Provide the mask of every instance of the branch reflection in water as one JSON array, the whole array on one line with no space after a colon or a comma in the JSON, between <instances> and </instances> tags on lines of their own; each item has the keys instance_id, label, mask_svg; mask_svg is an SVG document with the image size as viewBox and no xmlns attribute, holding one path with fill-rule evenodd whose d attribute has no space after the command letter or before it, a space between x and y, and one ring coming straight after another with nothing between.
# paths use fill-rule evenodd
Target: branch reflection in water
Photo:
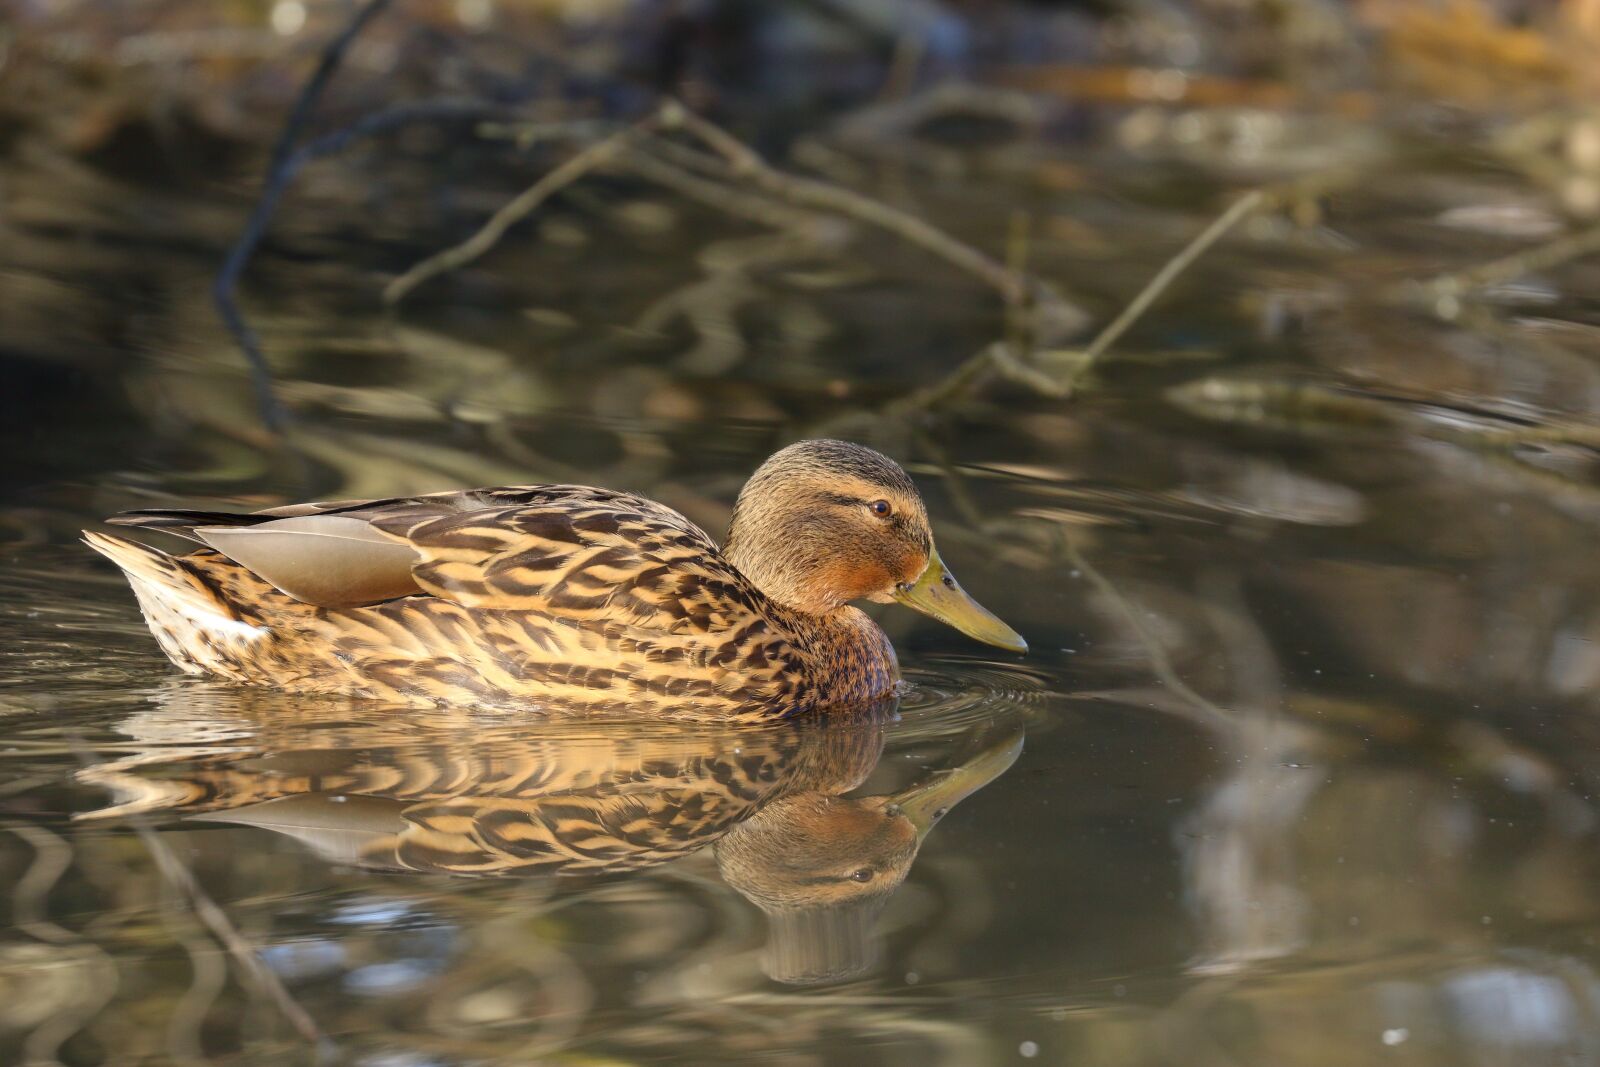
<instances>
[{"instance_id":1,"label":"branch reflection in water","mask_svg":"<svg viewBox=\"0 0 1600 1067\"><path fill-rule=\"evenodd\" d=\"M1006 772L1022 750L1023 726L1019 713L976 721L954 740L948 764L891 793L855 795L884 755L886 727L895 719L895 702L755 726L652 721L646 712L624 721L548 712L514 717L465 709L400 709L174 682L151 713L128 719L123 728L149 746L82 770L80 781L109 790L115 802L79 817L99 821L155 816L256 827L291 836L331 862L381 870L473 876L603 876L644 870L711 848L721 880L763 911L769 923L763 968L773 980L802 986L836 982L867 975L879 959L877 919L908 873L928 832L952 807ZM203 739L174 746L175 736Z\"/></svg>"}]
</instances>

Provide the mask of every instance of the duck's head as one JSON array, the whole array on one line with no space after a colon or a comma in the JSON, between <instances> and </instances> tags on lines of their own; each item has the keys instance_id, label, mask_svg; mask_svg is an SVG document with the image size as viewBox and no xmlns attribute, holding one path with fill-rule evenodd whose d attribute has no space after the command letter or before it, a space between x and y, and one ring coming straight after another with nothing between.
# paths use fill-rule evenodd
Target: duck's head
<instances>
[{"instance_id":1,"label":"duck's head","mask_svg":"<svg viewBox=\"0 0 1600 1067\"><path fill-rule=\"evenodd\" d=\"M807 614L827 614L856 599L904 603L981 641L1021 653L1028 649L1021 636L964 592L938 556L925 507L914 484L898 464L870 448L837 440L808 440L786 447L769 458L746 482L735 505L724 554L771 599Z\"/></svg>"}]
</instances>

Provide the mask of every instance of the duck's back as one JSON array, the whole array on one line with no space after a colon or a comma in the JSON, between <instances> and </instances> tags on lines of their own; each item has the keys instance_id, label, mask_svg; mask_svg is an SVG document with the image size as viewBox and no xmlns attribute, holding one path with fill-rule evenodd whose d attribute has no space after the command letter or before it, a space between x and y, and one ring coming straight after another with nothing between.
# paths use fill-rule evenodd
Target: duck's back
<instances>
[{"instance_id":1,"label":"duck's back","mask_svg":"<svg viewBox=\"0 0 1600 1067\"><path fill-rule=\"evenodd\" d=\"M880 631L851 608L834 620L797 617L769 600L722 557L715 542L681 513L639 496L582 486L544 485L473 490L407 498L300 505L245 516L195 512L134 512L114 521L165 529L208 546L179 558L118 538L90 533L89 543L125 569L162 648L183 669L253 684L411 702L521 704L545 700L611 711L649 710L717 717L763 717L882 695L894 681L893 655Z\"/></svg>"}]
</instances>

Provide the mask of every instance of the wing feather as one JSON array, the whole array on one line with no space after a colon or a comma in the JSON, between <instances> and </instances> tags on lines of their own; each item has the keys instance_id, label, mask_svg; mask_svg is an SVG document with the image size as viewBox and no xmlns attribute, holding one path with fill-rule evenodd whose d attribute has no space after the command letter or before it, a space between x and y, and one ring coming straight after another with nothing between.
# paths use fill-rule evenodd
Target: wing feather
<instances>
[{"instance_id":1,"label":"wing feather","mask_svg":"<svg viewBox=\"0 0 1600 1067\"><path fill-rule=\"evenodd\" d=\"M763 597L745 578L720 558L716 542L681 514L656 502L629 494L577 486L540 486L475 492L480 508L461 508L459 500L439 500L434 507L358 507L341 514L366 518L375 528L409 546L419 557L411 570L419 586L428 594L472 608L529 612L576 621L607 621L656 632L721 634L757 623Z\"/></svg>"},{"instance_id":2,"label":"wing feather","mask_svg":"<svg viewBox=\"0 0 1600 1067\"><path fill-rule=\"evenodd\" d=\"M750 624L761 609L761 594L720 558L717 545L704 531L674 509L632 494L584 486L534 485L455 491L413 497L296 504L245 515L175 510L130 512L111 521L168 530L220 548L236 562L304 601L326 607L349 606L419 591L466 607L522 611L579 620L601 616L648 630L719 633ZM417 584L411 588L402 575L408 564ZM371 528L371 536L361 533L356 520Z\"/></svg>"}]
</instances>

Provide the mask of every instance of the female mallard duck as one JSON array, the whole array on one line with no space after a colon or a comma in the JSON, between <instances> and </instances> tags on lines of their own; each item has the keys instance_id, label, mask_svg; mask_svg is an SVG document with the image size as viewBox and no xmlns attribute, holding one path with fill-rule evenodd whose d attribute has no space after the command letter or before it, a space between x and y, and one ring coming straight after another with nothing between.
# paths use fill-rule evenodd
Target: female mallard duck
<instances>
[{"instance_id":1,"label":"female mallard duck","mask_svg":"<svg viewBox=\"0 0 1600 1067\"><path fill-rule=\"evenodd\" d=\"M897 464L871 449L839 441L815 440L790 445L767 460L740 491L724 548L675 510L636 495L570 484L491 488L383 500L304 504L247 514L144 510L115 516L113 524L159 528L206 546L177 558L123 538L88 532L87 543L122 567L165 654L184 671L292 691L351 695L415 703L516 705L543 701L604 711L642 706L716 718L765 718L872 700L890 693L898 675L895 653L882 629L849 602L860 599L907 604L979 640L1025 652L1023 639L964 592L940 561L917 488Z\"/></svg>"}]
</instances>

